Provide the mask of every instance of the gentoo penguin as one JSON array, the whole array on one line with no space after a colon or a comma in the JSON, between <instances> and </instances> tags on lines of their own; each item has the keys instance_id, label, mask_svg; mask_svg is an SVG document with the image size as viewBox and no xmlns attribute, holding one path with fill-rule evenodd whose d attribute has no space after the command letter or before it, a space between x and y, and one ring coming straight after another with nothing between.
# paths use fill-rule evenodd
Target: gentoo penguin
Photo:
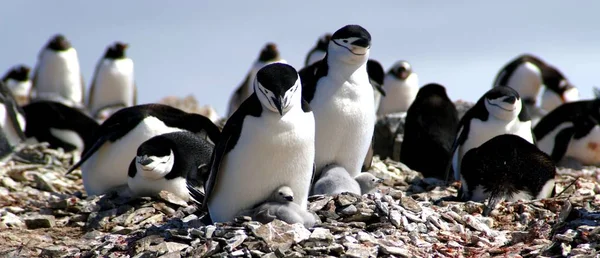
<instances>
[{"instance_id":1,"label":"gentoo penguin","mask_svg":"<svg viewBox=\"0 0 600 258\"><path fill-rule=\"evenodd\" d=\"M327 51L328 45L332 35L330 33L326 33L319 37L319 38L316 45L309 51L305 59L304 66L309 66L318 61L322 60L325 56Z\"/></svg>"},{"instance_id":2,"label":"gentoo penguin","mask_svg":"<svg viewBox=\"0 0 600 258\"><path fill-rule=\"evenodd\" d=\"M315 217L310 212L305 209L301 208L298 204L294 202L294 196L292 188L288 186L282 186L273 191L273 192L264 203L262 203L251 209L243 211L237 215L240 216L249 216L254 220L265 224L277 219L281 220L289 224L300 223L309 228L315 225Z\"/></svg>"},{"instance_id":3,"label":"gentoo penguin","mask_svg":"<svg viewBox=\"0 0 600 258\"><path fill-rule=\"evenodd\" d=\"M580 97L578 89L570 83L562 73L557 69L555 67L549 66L544 74L544 83L546 86L543 91L540 105L542 109L549 112L553 110L564 103L578 101Z\"/></svg>"},{"instance_id":4,"label":"gentoo penguin","mask_svg":"<svg viewBox=\"0 0 600 258\"><path fill-rule=\"evenodd\" d=\"M377 115L381 116L392 113L406 112L414 100L419 89L419 82L418 75L412 70L412 66L406 61L401 60L395 63L390 69L385 76L383 85L383 89L386 93L386 97L381 102L377 111Z\"/></svg>"},{"instance_id":5,"label":"gentoo penguin","mask_svg":"<svg viewBox=\"0 0 600 258\"><path fill-rule=\"evenodd\" d=\"M346 192L360 195L369 193L376 189L381 184L383 180L376 177L372 174L367 172L363 172L353 178L351 177L346 169L336 164L329 164L321 171L318 179L316 180L312 189L312 195L334 195Z\"/></svg>"},{"instance_id":6,"label":"gentoo penguin","mask_svg":"<svg viewBox=\"0 0 600 258\"><path fill-rule=\"evenodd\" d=\"M256 73L264 66L271 63L276 62L287 63L287 61L281 58L279 51L275 43L267 43L261 51L257 60L253 64L245 79L241 84L235 91L231 97L229 101L227 116L228 117L232 115L246 98L247 98L254 92L253 87L253 83L255 79Z\"/></svg>"},{"instance_id":7,"label":"gentoo penguin","mask_svg":"<svg viewBox=\"0 0 600 258\"><path fill-rule=\"evenodd\" d=\"M518 93L513 89L509 87L494 87L485 93L474 106L469 109L461 119L458 126L458 132L456 136L451 150L452 156L452 167L454 171L455 180L459 180L460 164L466 152L473 148L477 147L495 136L503 134L514 134L524 138L524 139L533 144L534 140L531 123L527 110L523 105L522 101Z\"/></svg>"},{"instance_id":8,"label":"gentoo penguin","mask_svg":"<svg viewBox=\"0 0 600 258\"><path fill-rule=\"evenodd\" d=\"M103 57L98 62L90 89L88 107L93 117L97 119L100 118L106 119L111 113L100 114L101 110L109 108L110 112L115 112L120 108L137 105L136 87L134 77L134 65L132 60L126 56L125 51L128 47L128 44L121 42L116 42L107 47ZM99 117L101 114L104 117Z\"/></svg>"},{"instance_id":9,"label":"gentoo penguin","mask_svg":"<svg viewBox=\"0 0 600 258\"><path fill-rule=\"evenodd\" d=\"M401 150L400 157L400 161L412 169L421 172L424 177L436 177L441 179L445 179L444 172L448 165L451 159L451 149L457 129L459 120L457 110L454 104L448 97L444 86L436 83L430 83L420 88L414 101L408 110L404 130L404 139Z\"/></svg>"},{"instance_id":10,"label":"gentoo penguin","mask_svg":"<svg viewBox=\"0 0 600 258\"><path fill-rule=\"evenodd\" d=\"M50 100L60 102L68 106L79 108L83 108L84 92L84 84L77 53L77 51L72 47L70 42L61 34L54 35L39 54L33 77L31 96L31 101L38 100Z\"/></svg>"},{"instance_id":11,"label":"gentoo penguin","mask_svg":"<svg viewBox=\"0 0 600 258\"><path fill-rule=\"evenodd\" d=\"M314 144L315 128L314 117L309 105L302 98L302 84L297 72L292 66L281 63L274 63L265 66L259 70L253 83L255 93L248 97L227 121L222 131L221 139L217 144L213 153L212 166L209 179L205 185L206 193L203 203L203 211L207 206L212 222L222 222L232 220L238 212L249 208L266 199L278 186L285 185L291 187L295 195L294 202L305 210L307 206L307 199L313 173L315 149Z\"/></svg>"},{"instance_id":12,"label":"gentoo penguin","mask_svg":"<svg viewBox=\"0 0 600 258\"><path fill-rule=\"evenodd\" d=\"M3 76L2 80L8 88L9 88L18 104L18 105L23 106L29 102L29 96L32 85L29 74L31 69L25 65L19 65L14 67L13 67Z\"/></svg>"},{"instance_id":13,"label":"gentoo penguin","mask_svg":"<svg viewBox=\"0 0 600 258\"><path fill-rule=\"evenodd\" d=\"M68 173L81 166L84 187L89 196L102 194L114 188L127 184L128 179L127 172L132 158L136 156L137 148L145 141L157 135L173 132L186 130L195 133L206 133L212 142L219 141L219 129L207 118L201 115L188 113L169 106L158 104L144 104L121 109L108 118L97 130L95 143L83 154L81 160L69 169Z\"/></svg>"},{"instance_id":14,"label":"gentoo penguin","mask_svg":"<svg viewBox=\"0 0 600 258\"><path fill-rule=\"evenodd\" d=\"M34 138L39 142L48 142L51 148L61 148L67 152L76 150L81 154L88 150L94 143L96 139L95 134L99 127L99 125L96 121L79 110L65 105L59 102L47 101L35 101L23 107L25 114L26 123L25 136Z\"/></svg>"},{"instance_id":15,"label":"gentoo penguin","mask_svg":"<svg viewBox=\"0 0 600 258\"><path fill-rule=\"evenodd\" d=\"M369 59L367 63L367 71L369 75L370 82L373 87L374 91L374 103L375 111L378 107L380 102L381 96L385 97L385 92L382 87L385 74L382 66L377 60ZM371 166L374 152L373 147L373 139L371 145L363 163L362 167L362 171L367 171Z\"/></svg>"},{"instance_id":16,"label":"gentoo penguin","mask_svg":"<svg viewBox=\"0 0 600 258\"><path fill-rule=\"evenodd\" d=\"M514 201L548 198L554 195L556 167L550 157L541 151L537 147L521 137L513 134L503 134L494 137L480 146L469 150L464 156L460 172L462 184L458 194L462 200L469 201L483 202L488 198L488 203L482 215L487 216L501 200Z\"/></svg>"},{"instance_id":17,"label":"gentoo penguin","mask_svg":"<svg viewBox=\"0 0 600 258\"><path fill-rule=\"evenodd\" d=\"M187 180L190 176L193 181L206 175L201 175L199 168L209 165L214 145L208 141L197 135L188 131L179 131L155 136L144 142L138 147L136 156L131 161L128 172L128 185L130 190L135 194L139 196L145 196L158 194L162 190L168 191L176 195L186 201L190 201L190 195L187 188Z\"/></svg>"},{"instance_id":18,"label":"gentoo penguin","mask_svg":"<svg viewBox=\"0 0 600 258\"><path fill-rule=\"evenodd\" d=\"M558 163L564 158L568 157L576 159L584 165L596 165L600 164L600 99L581 101L566 103L558 107L541 119L539 123L534 127L533 131L537 140L537 146L544 152L551 156L554 162Z\"/></svg>"},{"instance_id":19,"label":"gentoo penguin","mask_svg":"<svg viewBox=\"0 0 600 258\"><path fill-rule=\"evenodd\" d=\"M320 61L302 69L300 73L303 83L303 96L314 111L316 129L315 133L315 156L316 170L320 171L328 164L334 163L343 167L349 172L351 177L355 177L361 172L361 168L370 146L374 130L375 116L373 90L367 71L367 65L371 44L371 36L367 30L358 25L348 25L339 29L333 34L329 44L326 57Z\"/></svg>"},{"instance_id":20,"label":"gentoo penguin","mask_svg":"<svg viewBox=\"0 0 600 258\"><path fill-rule=\"evenodd\" d=\"M2 130L0 137L0 157L4 157L11 152L12 152L13 148L22 142L26 139L24 132L26 121L23 114L23 111L16 102L9 88L4 83L0 81L0 126Z\"/></svg>"}]
</instances>

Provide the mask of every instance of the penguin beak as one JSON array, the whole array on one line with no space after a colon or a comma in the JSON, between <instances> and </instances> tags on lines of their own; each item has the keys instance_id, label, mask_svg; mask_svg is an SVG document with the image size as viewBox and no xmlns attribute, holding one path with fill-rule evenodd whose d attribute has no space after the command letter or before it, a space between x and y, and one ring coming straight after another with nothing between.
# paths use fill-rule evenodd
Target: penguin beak
<instances>
[{"instance_id":1,"label":"penguin beak","mask_svg":"<svg viewBox=\"0 0 600 258\"><path fill-rule=\"evenodd\" d=\"M273 101L275 106L277 109L281 117L282 115L283 117L283 108L282 110L283 97L280 96L276 98L272 98Z\"/></svg>"},{"instance_id":2,"label":"penguin beak","mask_svg":"<svg viewBox=\"0 0 600 258\"><path fill-rule=\"evenodd\" d=\"M294 200L293 196L286 196L285 198L286 200L291 202L292 201Z\"/></svg>"},{"instance_id":3,"label":"penguin beak","mask_svg":"<svg viewBox=\"0 0 600 258\"><path fill-rule=\"evenodd\" d=\"M365 48L369 47L370 43L368 39L361 38L357 40L353 42L352 41L352 45L361 47Z\"/></svg>"},{"instance_id":4,"label":"penguin beak","mask_svg":"<svg viewBox=\"0 0 600 258\"><path fill-rule=\"evenodd\" d=\"M144 157L139 157L138 162L140 165L145 166L146 166L152 163L153 161L152 159L147 157L148 156L142 156Z\"/></svg>"}]
</instances>

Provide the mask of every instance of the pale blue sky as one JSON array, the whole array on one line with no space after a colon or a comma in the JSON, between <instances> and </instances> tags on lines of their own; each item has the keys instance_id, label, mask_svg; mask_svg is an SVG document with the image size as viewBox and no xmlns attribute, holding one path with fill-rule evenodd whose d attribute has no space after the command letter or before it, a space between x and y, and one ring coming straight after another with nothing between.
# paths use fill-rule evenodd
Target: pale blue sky
<instances>
[{"instance_id":1,"label":"pale blue sky","mask_svg":"<svg viewBox=\"0 0 600 258\"><path fill-rule=\"evenodd\" d=\"M201 104L211 104L221 116L225 111L228 98L244 77L262 46L269 40L277 43L284 59L299 70L302 65L306 54L321 34L334 31L346 24L359 24L369 30L373 39L371 57L381 62L386 70L398 59L407 59L419 75L421 83L436 82L445 85L451 98L474 101L488 89L500 67L520 53L529 52L538 55L561 70L579 88L584 98L592 97L591 87L597 85L600 75L600 22L597 17L600 1L513 0L507 1L236 1L131 1L116 0L106 1L22 1L3 1L0 11L0 34L3 38L0 53L0 73L19 62L34 66L39 50L53 34L60 32L67 36L78 52L83 74L88 87L97 61L103 53L106 46L117 39L131 44L128 54L134 59L139 103L154 102L167 95L185 96L192 93Z\"/></svg>"}]
</instances>

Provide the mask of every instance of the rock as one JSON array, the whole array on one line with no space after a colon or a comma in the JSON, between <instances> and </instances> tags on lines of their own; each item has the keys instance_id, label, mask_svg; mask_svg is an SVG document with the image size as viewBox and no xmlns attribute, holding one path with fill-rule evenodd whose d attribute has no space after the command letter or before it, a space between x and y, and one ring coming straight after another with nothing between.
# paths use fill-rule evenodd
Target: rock
<instances>
[{"instance_id":1,"label":"rock","mask_svg":"<svg viewBox=\"0 0 600 258\"><path fill-rule=\"evenodd\" d=\"M66 247L60 246L50 246L46 248L43 248L41 254L40 252L40 257L63 257L67 255L69 253Z\"/></svg>"},{"instance_id":2,"label":"rock","mask_svg":"<svg viewBox=\"0 0 600 258\"><path fill-rule=\"evenodd\" d=\"M1 211L0 213L0 229L13 228L23 228L25 227L25 223L16 215L10 212L4 212L4 214L3 215Z\"/></svg>"},{"instance_id":3,"label":"rock","mask_svg":"<svg viewBox=\"0 0 600 258\"><path fill-rule=\"evenodd\" d=\"M341 208L338 212L339 214L348 215L353 215L357 213L358 211L358 209L353 205L348 205L348 206Z\"/></svg>"},{"instance_id":4,"label":"rock","mask_svg":"<svg viewBox=\"0 0 600 258\"><path fill-rule=\"evenodd\" d=\"M330 231L329 229L321 228L315 228L311 234L310 235L309 239L313 241L317 241L332 242L333 240L333 236Z\"/></svg>"},{"instance_id":5,"label":"rock","mask_svg":"<svg viewBox=\"0 0 600 258\"><path fill-rule=\"evenodd\" d=\"M377 257L378 250L376 246L368 246L360 244L347 243L343 245L347 247L347 251L346 249L345 254L347 257L354 257L358 258L369 257Z\"/></svg>"},{"instance_id":6,"label":"rock","mask_svg":"<svg viewBox=\"0 0 600 258\"><path fill-rule=\"evenodd\" d=\"M160 191L158 195L160 198L160 199L172 204L184 207L186 207L188 206L187 202L182 199L178 196L170 192L166 191L162 190L164 191Z\"/></svg>"},{"instance_id":7,"label":"rock","mask_svg":"<svg viewBox=\"0 0 600 258\"><path fill-rule=\"evenodd\" d=\"M55 217L51 215L33 215L35 216L28 217L24 219L24 221L28 229L49 228L51 228L55 226Z\"/></svg>"},{"instance_id":8,"label":"rock","mask_svg":"<svg viewBox=\"0 0 600 258\"><path fill-rule=\"evenodd\" d=\"M339 195L338 195L336 199L336 205L344 207L355 203L358 201L358 198L354 195L350 193L343 193Z\"/></svg>"},{"instance_id":9,"label":"rock","mask_svg":"<svg viewBox=\"0 0 600 258\"><path fill-rule=\"evenodd\" d=\"M393 255L400 257L412 257L412 256L409 251L400 247L388 246L384 245L380 245L380 251L386 254Z\"/></svg>"},{"instance_id":10,"label":"rock","mask_svg":"<svg viewBox=\"0 0 600 258\"><path fill-rule=\"evenodd\" d=\"M257 237L261 238L272 250L277 249L283 250L283 251L287 250L294 244L309 238L309 236L312 236L308 230L302 226L298 224L290 225L282 221L276 219L271 222L263 225L257 229L253 230L253 234Z\"/></svg>"}]
</instances>

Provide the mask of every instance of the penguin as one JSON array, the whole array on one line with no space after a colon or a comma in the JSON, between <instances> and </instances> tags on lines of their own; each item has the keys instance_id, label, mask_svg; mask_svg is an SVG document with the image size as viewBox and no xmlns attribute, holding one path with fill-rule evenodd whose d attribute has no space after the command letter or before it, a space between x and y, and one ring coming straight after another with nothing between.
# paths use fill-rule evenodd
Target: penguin
<instances>
[{"instance_id":1,"label":"penguin","mask_svg":"<svg viewBox=\"0 0 600 258\"><path fill-rule=\"evenodd\" d=\"M84 98L84 83L80 68L77 52L68 40L61 34L57 34L52 37L44 48L40 52L34 73L32 82L31 101L40 100L50 100L60 102L68 106L79 108L84 108L83 102Z\"/></svg>"},{"instance_id":2,"label":"penguin","mask_svg":"<svg viewBox=\"0 0 600 258\"><path fill-rule=\"evenodd\" d=\"M544 84L547 86L543 89L540 106L544 110L548 112L553 110L557 107L565 103L577 101L580 99L580 95L578 89L568 81L568 80L559 70L554 67L550 66L547 70L544 75Z\"/></svg>"},{"instance_id":3,"label":"penguin","mask_svg":"<svg viewBox=\"0 0 600 258\"><path fill-rule=\"evenodd\" d=\"M326 33L319 37L319 38L316 45L309 51L305 59L304 66L309 66L316 62L321 60L325 57L330 39L331 39L331 33Z\"/></svg>"},{"instance_id":4,"label":"penguin","mask_svg":"<svg viewBox=\"0 0 600 258\"><path fill-rule=\"evenodd\" d=\"M0 134L0 158L6 157L7 155L11 153L15 146L19 145L21 143L26 139L24 132L26 124L22 109L20 108L10 90L4 83L0 81L0 126L2 130Z\"/></svg>"},{"instance_id":5,"label":"penguin","mask_svg":"<svg viewBox=\"0 0 600 258\"><path fill-rule=\"evenodd\" d=\"M276 219L278 219L290 224L300 223L309 228L313 227L316 222L314 215L305 209L303 209L296 203L294 203L294 196L292 188L288 186L281 186L274 191L265 202L260 204L253 208L241 212L237 216L249 216L254 220L266 224Z\"/></svg>"},{"instance_id":6,"label":"penguin","mask_svg":"<svg viewBox=\"0 0 600 258\"><path fill-rule=\"evenodd\" d=\"M267 43L263 48L260 53L258 58L253 64L244 81L238 87L230 98L228 106L227 117L231 116L237 109L245 99L249 97L253 92L253 82L256 74L259 69L268 64L275 62L287 63L286 59L281 59L279 51L275 43Z\"/></svg>"},{"instance_id":7,"label":"penguin","mask_svg":"<svg viewBox=\"0 0 600 258\"><path fill-rule=\"evenodd\" d=\"M211 172L205 187L205 194L201 210L207 210L213 222L223 222L233 220L236 214L243 210L250 208L263 201L279 186L284 185L291 187L295 195L294 202L306 211L308 194L314 169L315 141L315 129L314 116L307 102L302 99L302 90L301 80L293 66L277 62L265 66L258 71L253 82L254 91L233 114L227 121L222 130L220 141L216 144L211 163Z\"/></svg>"},{"instance_id":8,"label":"penguin","mask_svg":"<svg viewBox=\"0 0 600 258\"><path fill-rule=\"evenodd\" d=\"M344 192L347 192L359 195L370 193L374 191L383 181L383 180L376 177L372 174L367 172L362 172L354 178L352 178L346 169L336 164L329 164L322 170L312 189L312 195L333 195L340 194Z\"/></svg>"},{"instance_id":9,"label":"penguin","mask_svg":"<svg viewBox=\"0 0 600 258\"><path fill-rule=\"evenodd\" d=\"M32 85L30 78L30 67L23 65L19 65L11 68L2 78L2 80L6 86L10 89L16 101L19 106L23 106L29 102L29 96Z\"/></svg>"},{"instance_id":10,"label":"penguin","mask_svg":"<svg viewBox=\"0 0 600 258\"><path fill-rule=\"evenodd\" d=\"M383 183L383 179L378 178L372 174L368 172L363 172L356 176L355 179L358 183L361 190L361 195L368 194L374 192L377 188L377 187Z\"/></svg>"},{"instance_id":11,"label":"penguin","mask_svg":"<svg viewBox=\"0 0 600 258\"><path fill-rule=\"evenodd\" d=\"M500 201L504 200L512 202L516 201L547 198L554 196L556 166L549 156L540 150L533 144L519 136L511 134L503 134L494 137L481 145L468 151L464 156L460 172L462 181L458 196L464 201L469 201L483 202L488 199L487 205L482 214L487 217Z\"/></svg>"},{"instance_id":12,"label":"penguin","mask_svg":"<svg viewBox=\"0 0 600 258\"><path fill-rule=\"evenodd\" d=\"M48 142L53 149L61 148L66 152L76 151L81 154L87 151L94 143L96 139L95 134L100 125L96 121L79 110L65 105L59 102L47 101L43 100L30 103L23 107L26 122L25 135L29 138L34 138L39 142Z\"/></svg>"},{"instance_id":13,"label":"penguin","mask_svg":"<svg viewBox=\"0 0 600 258\"><path fill-rule=\"evenodd\" d=\"M316 170L320 171L328 164L335 163L345 168L353 178L359 174L372 140L375 122L375 116L373 90L367 71L367 63L371 46L371 36L368 31L359 25L347 25L337 30L332 36L327 51L326 57L320 61L302 69L300 73L303 83L303 96L314 111L316 129L315 134L315 156Z\"/></svg>"},{"instance_id":14,"label":"penguin","mask_svg":"<svg viewBox=\"0 0 600 258\"><path fill-rule=\"evenodd\" d=\"M540 120L538 124L534 127L533 131L537 140L537 145L540 149L551 157L554 162L558 163L565 158L573 158L584 165L600 165L600 99L592 99L594 100L579 101L566 103L556 108Z\"/></svg>"},{"instance_id":15,"label":"penguin","mask_svg":"<svg viewBox=\"0 0 600 258\"><path fill-rule=\"evenodd\" d=\"M424 177L436 177L441 179L445 179L444 172L448 165L451 159L451 149L458 126L459 120L457 110L454 104L447 95L445 87L436 83L430 83L420 88L414 101L408 110L404 130L404 139L400 153L400 162L406 165L413 170L421 172Z\"/></svg>"},{"instance_id":16,"label":"penguin","mask_svg":"<svg viewBox=\"0 0 600 258\"><path fill-rule=\"evenodd\" d=\"M373 59L369 59L367 63L367 70L369 77L370 82L373 87L374 91L374 103L375 111L378 107L380 102L381 96L385 97L386 94L382 87L385 74L382 65L377 61ZM373 147L374 139L372 139L368 152L364 160L362 167L362 171L366 171L370 169L374 152Z\"/></svg>"},{"instance_id":17,"label":"penguin","mask_svg":"<svg viewBox=\"0 0 600 258\"><path fill-rule=\"evenodd\" d=\"M378 116L382 116L387 114L394 113L406 112L414 100L419 89L419 82L418 75L412 70L412 66L407 61L401 60L395 63L386 74L384 79L383 88L387 95L381 102L378 108L377 113Z\"/></svg>"},{"instance_id":18,"label":"penguin","mask_svg":"<svg viewBox=\"0 0 600 258\"><path fill-rule=\"evenodd\" d=\"M195 134L188 131L179 131L158 135L153 137L141 144L137 149L136 155L131 162L128 171L128 178L127 182L130 190L136 195L143 196L156 195L162 190L168 191L176 195L186 201L190 201L190 192L187 190L188 178L192 181L197 181L208 178L203 174L201 168L209 165L214 145L210 142Z\"/></svg>"},{"instance_id":19,"label":"penguin","mask_svg":"<svg viewBox=\"0 0 600 258\"><path fill-rule=\"evenodd\" d=\"M488 91L479 99L477 103L466 112L459 122L458 129L451 151L452 155L452 166L456 180L460 180L460 167L461 161L465 154L471 149L479 146L490 139L498 135L505 134L514 134L519 136L531 143L535 145L532 129L530 117L517 91L509 87L494 87Z\"/></svg>"},{"instance_id":20,"label":"penguin","mask_svg":"<svg viewBox=\"0 0 600 258\"><path fill-rule=\"evenodd\" d=\"M136 156L137 149L145 141L157 135L184 130L208 136L208 139L214 143L218 141L220 133L218 127L207 118L201 115L188 113L166 105L158 104L144 104L121 109L112 115L100 125L96 133L96 141L82 156L80 160L66 172L69 173L81 166L84 187L88 196L104 194L114 188L126 185L128 180L128 169L132 158Z\"/></svg>"},{"instance_id":21,"label":"penguin","mask_svg":"<svg viewBox=\"0 0 600 258\"><path fill-rule=\"evenodd\" d=\"M136 84L134 78L134 64L131 58L127 57L125 52L129 45L122 42L116 42L108 46L102 58L98 61L90 89L89 94L88 107L93 117L97 119L106 119L112 112L116 112L119 108L133 106L137 104L137 93ZM106 111L107 106L109 112L101 114L100 111Z\"/></svg>"}]
</instances>

